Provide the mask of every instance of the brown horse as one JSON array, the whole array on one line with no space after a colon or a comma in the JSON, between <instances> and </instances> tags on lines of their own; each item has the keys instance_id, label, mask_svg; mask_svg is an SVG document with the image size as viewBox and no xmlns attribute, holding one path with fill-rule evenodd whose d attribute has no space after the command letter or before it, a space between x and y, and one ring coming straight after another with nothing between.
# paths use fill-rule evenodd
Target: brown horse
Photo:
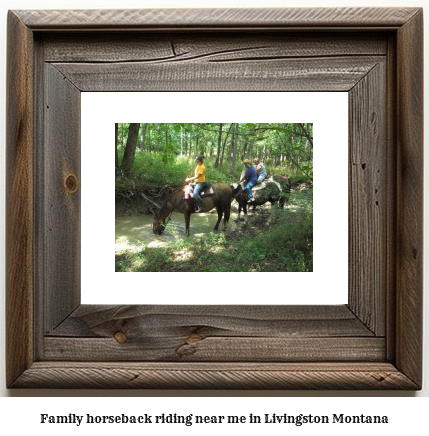
<instances>
[{"instance_id":1,"label":"brown horse","mask_svg":"<svg viewBox=\"0 0 429 436\"><path fill-rule=\"evenodd\" d=\"M233 195L239 205L238 212L238 220L240 220L241 211L243 210L245 216L245 220L247 223L247 207L253 206L253 211L256 206L262 205L269 201L272 204L279 203L280 208L284 208L284 204L288 201L291 189L291 183L290 179L284 176L277 175L270 179L265 180L266 187L255 191L253 191L254 201L250 203L247 203L248 197L247 192L244 190L242 185L235 185L233 191Z\"/></svg>"},{"instance_id":2,"label":"brown horse","mask_svg":"<svg viewBox=\"0 0 429 436\"><path fill-rule=\"evenodd\" d=\"M189 237L190 215L195 212L195 198L185 199L185 186L181 190L177 191L168 197L162 204L159 209L154 215L153 232L160 235L164 231L166 224L165 220L175 209L185 215L186 235ZM214 208L217 208L218 218L214 230L217 230L223 214L223 230L227 229L230 214L231 204L233 197L232 187L221 183L211 185L215 193L208 196L202 197L202 206L203 212L208 212Z\"/></svg>"}]
</instances>

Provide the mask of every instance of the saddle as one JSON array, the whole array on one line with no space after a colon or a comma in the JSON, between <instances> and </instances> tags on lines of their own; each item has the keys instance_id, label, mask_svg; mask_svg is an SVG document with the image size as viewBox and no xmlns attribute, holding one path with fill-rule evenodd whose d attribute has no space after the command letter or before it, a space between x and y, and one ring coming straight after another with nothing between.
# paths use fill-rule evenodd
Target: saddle
<instances>
[{"instance_id":1,"label":"saddle","mask_svg":"<svg viewBox=\"0 0 429 436\"><path fill-rule=\"evenodd\" d=\"M262 181L260 184L256 185L255 184L253 188L252 186L252 192L254 191L258 191L263 189L266 188L266 184L265 181Z\"/></svg>"},{"instance_id":2,"label":"saddle","mask_svg":"<svg viewBox=\"0 0 429 436\"><path fill-rule=\"evenodd\" d=\"M214 194L214 190L211 184L207 183L207 184L203 191L201 191L200 195L202 198L210 195Z\"/></svg>"},{"instance_id":3,"label":"saddle","mask_svg":"<svg viewBox=\"0 0 429 436\"><path fill-rule=\"evenodd\" d=\"M258 191L263 189L267 187L266 183L271 182L276 184L280 192L282 191L281 185L278 182L274 181L273 176L268 176L258 185L254 185L256 186L252 187L252 192Z\"/></svg>"},{"instance_id":4,"label":"saddle","mask_svg":"<svg viewBox=\"0 0 429 436\"><path fill-rule=\"evenodd\" d=\"M211 184L207 183L206 182L206 187L200 193L201 198L207 197L208 196L214 194L214 190ZM192 183L188 185L187 185L184 192L185 192L185 199L190 198L194 198L194 194L193 193L195 186L196 185Z\"/></svg>"}]
</instances>

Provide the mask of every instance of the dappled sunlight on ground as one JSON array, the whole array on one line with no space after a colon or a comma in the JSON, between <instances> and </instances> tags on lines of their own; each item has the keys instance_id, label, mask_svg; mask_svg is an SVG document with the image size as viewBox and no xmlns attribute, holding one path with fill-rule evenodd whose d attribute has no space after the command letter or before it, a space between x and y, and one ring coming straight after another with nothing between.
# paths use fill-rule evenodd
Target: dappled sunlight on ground
<instances>
[{"instance_id":1,"label":"dappled sunlight on ground","mask_svg":"<svg viewBox=\"0 0 429 436\"><path fill-rule=\"evenodd\" d=\"M125 237L121 237L116 239L115 244L115 251L116 253L120 253L124 252L128 250L135 252L137 252L135 245L131 244L127 238Z\"/></svg>"},{"instance_id":2,"label":"dappled sunlight on ground","mask_svg":"<svg viewBox=\"0 0 429 436\"><path fill-rule=\"evenodd\" d=\"M165 247L172 244L179 239L185 238L185 226L184 217L181 213L174 212L162 235L155 235L152 230L153 219L153 215L140 215L124 217L117 217L115 220L115 252L118 253L125 251L139 252L143 245L150 247ZM190 226L190 238L198 240L206 236L213 228L217 219L217 214L215 209L214 212L210 212L192 215ZM223 221L219 226L221 232L223 228Z\"/></svg>"},{"instance_id":3,"label":"dappled sunlight on ground","mask_svg":"<svg viewBox=\"0 0 429 436\"><path fill-rule=\"evenodd\" d=\"M179 250L174 252L174 261L177 262L182 262L191 259L193 256L193 252L188 249L184 248L186 249Z\"/></svg>"},{"instance_id":4,"label":"dappled sunlight on ground","mask_svg":"<svg viewBox=\"0 0 429 436\"><path fill-rule=\"evenodd\" d=\"M154 240L146 244L140 241L136 241L130 240L125 237L120 237L116 239L115 244L115 253L120 254L127 251L132 253L136 253L142 250L144 245L150 248L158 248L166 246L164 239L163 241L158 235L159 240Z\"/></svg>"},{"instance_id":5,"label":"dappled sunlight on ground","mask_svg":"<svg viewBox=\"0 0 429 436\"><path fill-rule=\"evenodd\" d=\"M201 238L205 236L207 234L204 232L200 232L198 233L194 233L193 236L199 238L197 237Z\"/></svg>"}]
</instances>

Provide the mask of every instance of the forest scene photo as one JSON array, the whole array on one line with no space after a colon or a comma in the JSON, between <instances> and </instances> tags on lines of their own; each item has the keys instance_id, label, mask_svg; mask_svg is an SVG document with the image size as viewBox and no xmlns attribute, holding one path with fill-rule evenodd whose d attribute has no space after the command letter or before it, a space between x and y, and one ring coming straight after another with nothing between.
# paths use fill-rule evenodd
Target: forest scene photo
<instances>
[{"instance_id":1,"label":"forest scene photo","mask_svg":"<svg viewBox=\"0 0 429 436\"><path fill-rule=\"evenodd\" d=\"M313 272L313 123L115 123L115 272ZM202 181L201 202L195 189ZM253 181L246 190L249 179Z\"/></svg>"}]
</instances>

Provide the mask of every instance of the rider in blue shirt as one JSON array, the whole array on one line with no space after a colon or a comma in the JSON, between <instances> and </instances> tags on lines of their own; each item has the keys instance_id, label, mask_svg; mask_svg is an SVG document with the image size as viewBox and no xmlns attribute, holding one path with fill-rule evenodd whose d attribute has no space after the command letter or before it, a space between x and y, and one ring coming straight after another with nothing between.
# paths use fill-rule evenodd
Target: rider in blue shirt
<instances>
[{"instance_id":1,"label":"rider in blue shirt","mask_svg":"<svg viewBox=\"0 0 429 436\"><path fill-rule=\"evenodd\" d=\"M244 176L238 183L239 185L243 180L247 180L246 181L245 189L248 194L249 198L248 203L252 202L255 200L254 199L251 188L256 184L258 177L257 178L256 170L249 159L244 159L243 163L246 169Z\"/></svg>"}]
</instances>

